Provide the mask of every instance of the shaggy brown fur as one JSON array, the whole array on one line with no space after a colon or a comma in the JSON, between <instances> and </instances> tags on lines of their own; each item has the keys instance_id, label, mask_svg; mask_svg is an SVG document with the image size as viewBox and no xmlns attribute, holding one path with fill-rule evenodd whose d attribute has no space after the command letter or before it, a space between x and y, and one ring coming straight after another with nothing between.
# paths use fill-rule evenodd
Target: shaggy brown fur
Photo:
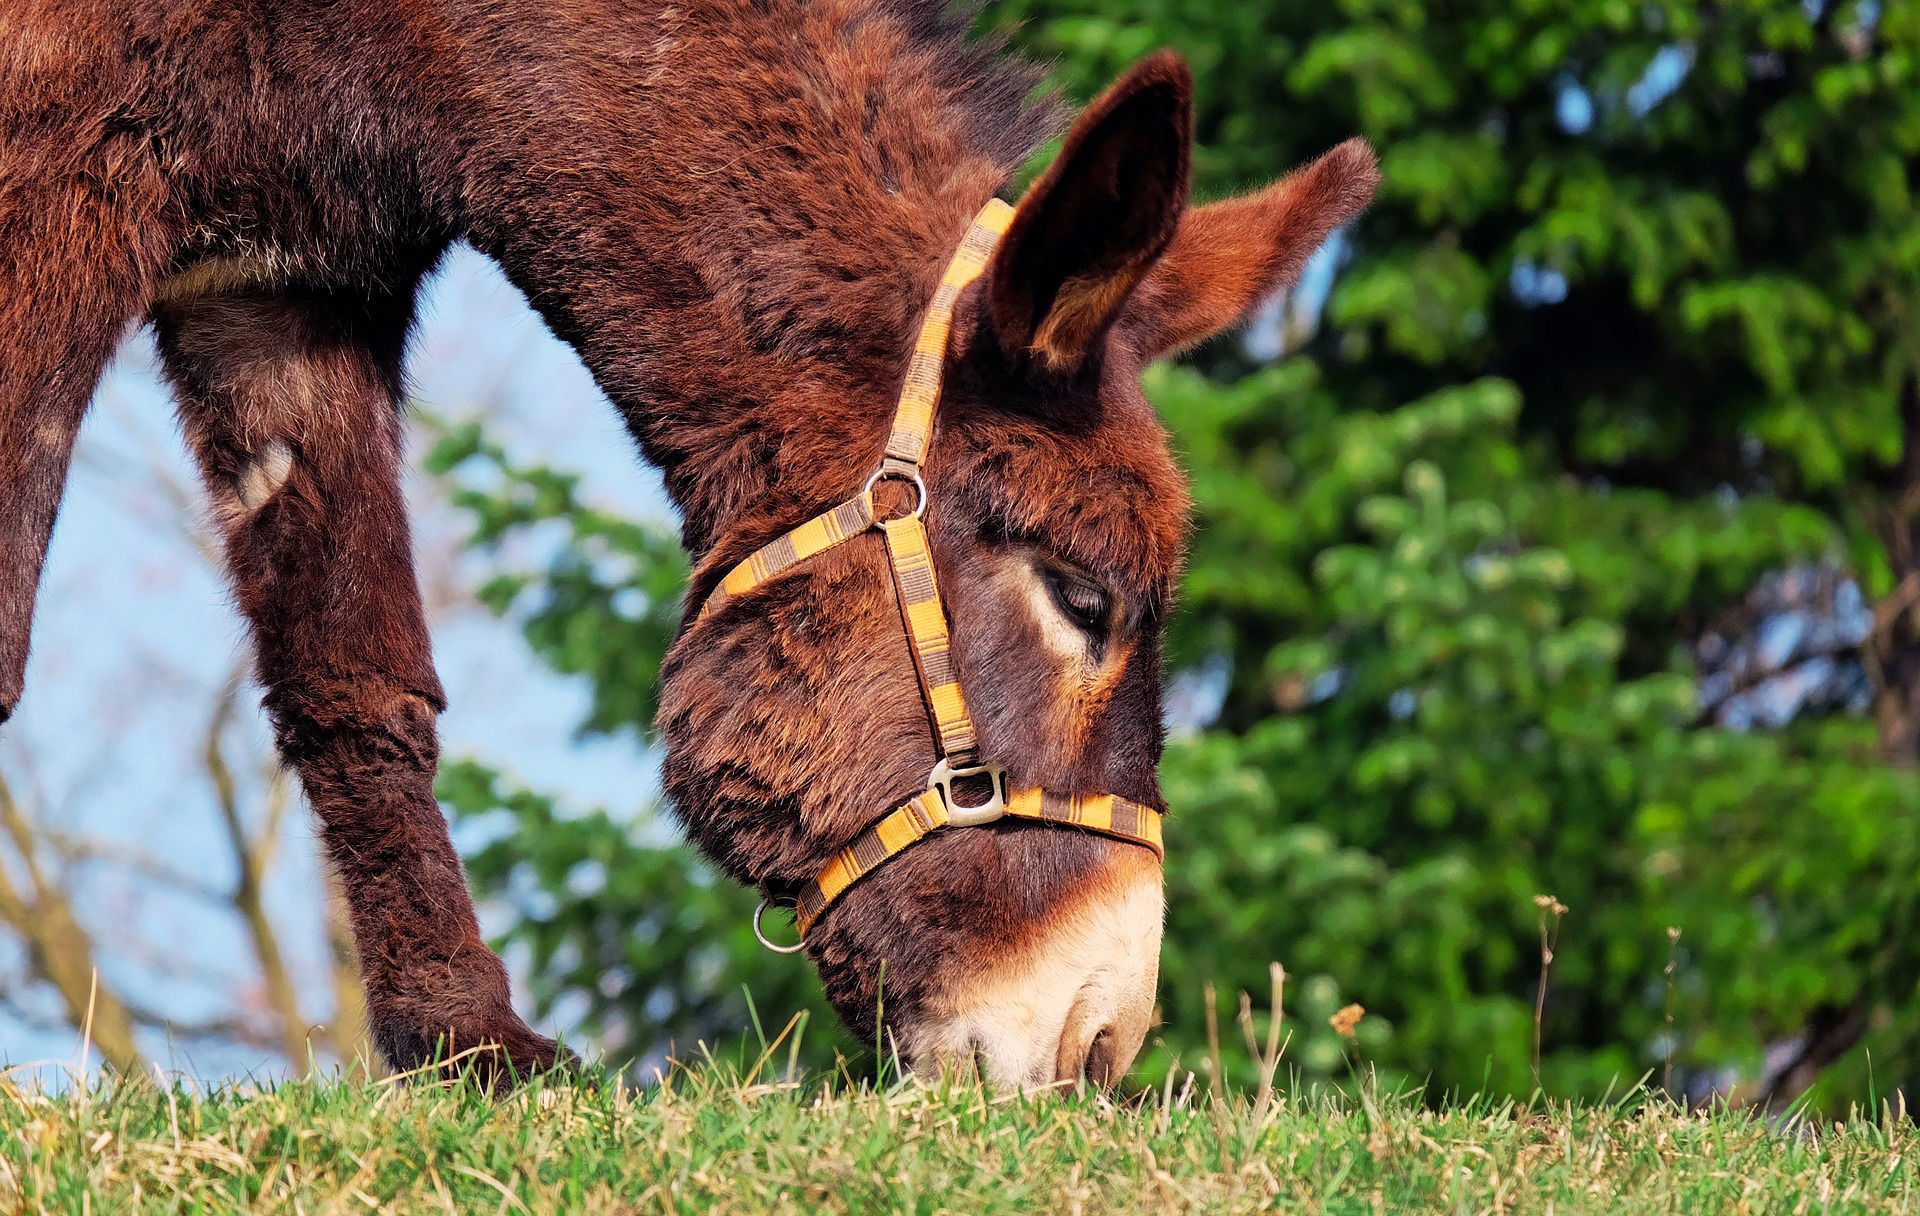
<instances>
[{"instance_id":1,"label":"shaggy brown fur","mask_svg":"<svg viewBox=\"0 0 1920 1216\"><path fill-rule=\"evenodd\" d=\"M416 287L454 239L491 255L595 373L682 510L698 600L731 562L852 491L876 462L918 316L966 222L1049 130L1049 111L1026 104L1035 76L975 42L937 0L270 0L244 7L217 0L12 0L0 20L0 716L18 701L35 585L76 428L103 362L130 321L152 320L221 528L282 752L300 774L352 903L376 1038L396 1065L417 1065L441 1045L491 1045L519 1071L550 1064L555 1049L511 1013L503 970L479 940L463 877L431 793L441 690L432 669L396 479L402 353ZM1372 155L1354 143L1258 196L1184 214L1189 81L1178 59L1156 56L1090 109L1020 213L984 283L963 299L931 466L933 547L955 622L955 652L986 749L1021 782L1159 801L1159 635L1183 547L1185 489L1136 377L1147 359L1221 327L1292 276L1313 245L1366 201ZM866 823L921 786L935 756L876 539L863 537L686 631L670 657L662 718L670 793L695 840L731 875L778 891L798 883ZM809 943L837 1007L866 1032L884 967L889 1019L905 1019L1140 856L1130 846L1058 829L1003 825L942 835L900 856L838 903ZM1037 561L1101 588L1113 608L1086 628L1087 680L1066 678L1033 609L1008 598Z\"/></svg>"}]
</instances>

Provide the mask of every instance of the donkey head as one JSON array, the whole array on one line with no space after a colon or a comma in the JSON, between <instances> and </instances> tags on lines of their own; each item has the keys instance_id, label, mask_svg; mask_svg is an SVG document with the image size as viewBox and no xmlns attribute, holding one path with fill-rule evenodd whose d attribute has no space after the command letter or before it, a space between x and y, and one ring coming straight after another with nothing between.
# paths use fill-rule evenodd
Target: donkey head
<instances>
[{"instance_id":1,"label":"donkey head","mask_svg":"<svg viewBox=\"0 0 1920 1216\"><path fill-rule=\"evenodd\" d=\"M1188 528L1186 485L1138 379L1148 362L1225 327L1296 276L1308 254L1368 200L1377 177L1372 151L1356 140L1257 194L1189 210L1190 75L1178 57L1161 53L1138 66L1079 117L1053 166L1022 198L984 273L958 300L925 478L926 528L952 635L951 655L985 757L1005 769L1011 786L1118 797L1160 808L1161 644ZM983 827L939 830L875 868L830 905L804 938L837 1011L864 1038L883 1022L891 1046L917 1067L973 1063L1001 1084L1118 1079L1140 1048L1152 1019L1163 911L1160 860L1148 847L1066 827L1005 818ZM662 713L668 789L697 840L728 872L776 892L798 889L877 818L925 788L938 755L881 539L870 534L837 546L688 626L668 661ZM876 464L886 416L876 408L863 447L815 452L834 494L852 494ZM742 554L723 545L695 577L700 595ZM881 514L915 506L907 485L881 482Z\"/></svg>"}]
</instances>

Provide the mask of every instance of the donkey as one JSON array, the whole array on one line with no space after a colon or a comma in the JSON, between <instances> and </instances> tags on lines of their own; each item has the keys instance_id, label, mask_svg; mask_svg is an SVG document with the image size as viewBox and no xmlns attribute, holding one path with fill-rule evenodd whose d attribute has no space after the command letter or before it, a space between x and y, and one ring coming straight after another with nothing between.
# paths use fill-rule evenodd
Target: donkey
<instances>
[{"instance_id":1,"label":"donkey","mask_svg":"<svg viewBox=\"0 0 1920 1216\"><path fill-rule=\"evenodd\" d=\"M965 692L981 773L1079 805L1096 793L1157 816L1162 634L1182 557L1189 502L1165 432L1137 383L1145 364L1223 329L1297 276L1308 254L1371 198L1377 163L1357 139L1256 193L1189 209L1190 72L1171 52L1149 56L1076 118L1057 157L991 238L972 284L948 292L934 340L917 337L968 224L1056 125L1036 75L938 0L154 0L13 0L0 15L0 722L20 699L35 588L78 425L102 367L130 322L151 324L216 521L281 756L299 776L350 904L373 1038L393 1066L413 1069L472 1048L497 1082L554 1066L565 1054L513 1013L503 966L485 945L433 791L441 708L398 484L406 343L419 285L455 240L488 254L589 367L677 503L693 568L689 614L666 665L660 721L667 793L689 834L724 873L776 896L795 896L950 759L924 690L935 659ZM967 830L934 829L817 911L803 938L835 1009L862 1038L881 1030L916 1069L957 1062L1012 1086L1124 1074L1151 1022L1164 907L1159 853L1124 838L1011 816ZM881 479L866 498L879 524L920 517L943 597L913 619L946 639L937 655L906 629L881 530L863 531L743 594L712 598L732 568L867 483L918 340L929 349L939 408L923 465Z\"/></svg>"}]
</instances>

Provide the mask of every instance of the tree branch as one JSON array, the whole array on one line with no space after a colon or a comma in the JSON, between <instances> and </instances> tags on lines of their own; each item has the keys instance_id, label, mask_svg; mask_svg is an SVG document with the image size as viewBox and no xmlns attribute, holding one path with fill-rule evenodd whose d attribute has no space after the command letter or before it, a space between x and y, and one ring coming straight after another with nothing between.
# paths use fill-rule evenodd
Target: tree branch
<instances>
[{"instance_id":1,"label":"tree branch","mask_svg":"<svg viewBox=\"0 0 1920 1216\"><path fill-rule=\"evenodd\" d=\"M364 989L344 893L337 876L329 869L326 875L327 934L335 1005L334 1022L329 1036L336 1054L342 1061L369 1060L378 1069L380 1057L374 1052L367 1031Z\"/></svg>"},{"instance_id":2,"label":"tree branch","mask_svg":"<svg viewBox=\"0 0 1920 1216\"><path fill-rule=\"evenodd\" d=\"M270 810L267 830L257 839L249 835L240 810L236 783L222 747L222 737L233 716L241 687L238 672L226 683L207 728L202 759L214 788L217 804L238 868L238 879L229 900L245 924L258 964L267 999L280 1025L278 1049L295 1068L305 1064L309 1048L307 1020L301 1012L297 991L288 970L275 929L264 906L263 886L281 813L277 808Z\"/></svg>"},{"instance_id":3,"label":"tree branch","mask_svg":"<svg viewBox=\"0 0 1920 1216\"><path fill-rule=\"evenodd\" d=\"M145 1064L134 1038L134 1022L123 1001L101 976L92 939L81 926L63 892L47 882L38 860L38 846L33 828L4 779L0 777L0 819L22 860L30 890L22 891L0 868L0 918L13 925L25 941L33 971L56 988L74 1025L79 1026L111 1065L123 1073L144 1072Z\"/></svg>"}]
</instances>

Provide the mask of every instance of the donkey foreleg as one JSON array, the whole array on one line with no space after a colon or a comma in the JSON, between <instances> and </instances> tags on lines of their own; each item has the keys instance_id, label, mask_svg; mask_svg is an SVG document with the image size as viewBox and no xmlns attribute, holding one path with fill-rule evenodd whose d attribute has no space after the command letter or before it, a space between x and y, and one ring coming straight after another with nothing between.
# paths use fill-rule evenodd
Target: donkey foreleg
<instances>
[{"instance_id":1,"label":"donkey foreleg","mask_svg":"<svg viewBox=\"0 0 1920 1216\"><path fill-rule=\"evenodd\" d=\"M164 360L177 389L184 425L213 501L237 598L252 627L265 699L282 756L301 778L332 864L343 881L364 977L371 1034L394 1067L408 1069L450 1057L502 1081L552 1066L557 1049L513 1014L503 965L482 940L463 872L432 790L438 751L435 720L444 698L432 664L398 477L401 438L399 365L410 300L285 291L227 294L167 305L155 316Z\"/></svg>"},{"instance_id":2,"label":"donkey foreleg","mask_svg":"<svg viewBox=\"0 0 1920 1216\"><path fill-rule=\"evenodd\" d=\"M160 255L138 248L137 218L52 183L8 178L24 157L0 133L0 723L9 719L21 696L37 587L80 423L103 368L132 317L144 308L148 267ZM48 214L58 222L39 223Z\"/></svg>"}]
</instances>

